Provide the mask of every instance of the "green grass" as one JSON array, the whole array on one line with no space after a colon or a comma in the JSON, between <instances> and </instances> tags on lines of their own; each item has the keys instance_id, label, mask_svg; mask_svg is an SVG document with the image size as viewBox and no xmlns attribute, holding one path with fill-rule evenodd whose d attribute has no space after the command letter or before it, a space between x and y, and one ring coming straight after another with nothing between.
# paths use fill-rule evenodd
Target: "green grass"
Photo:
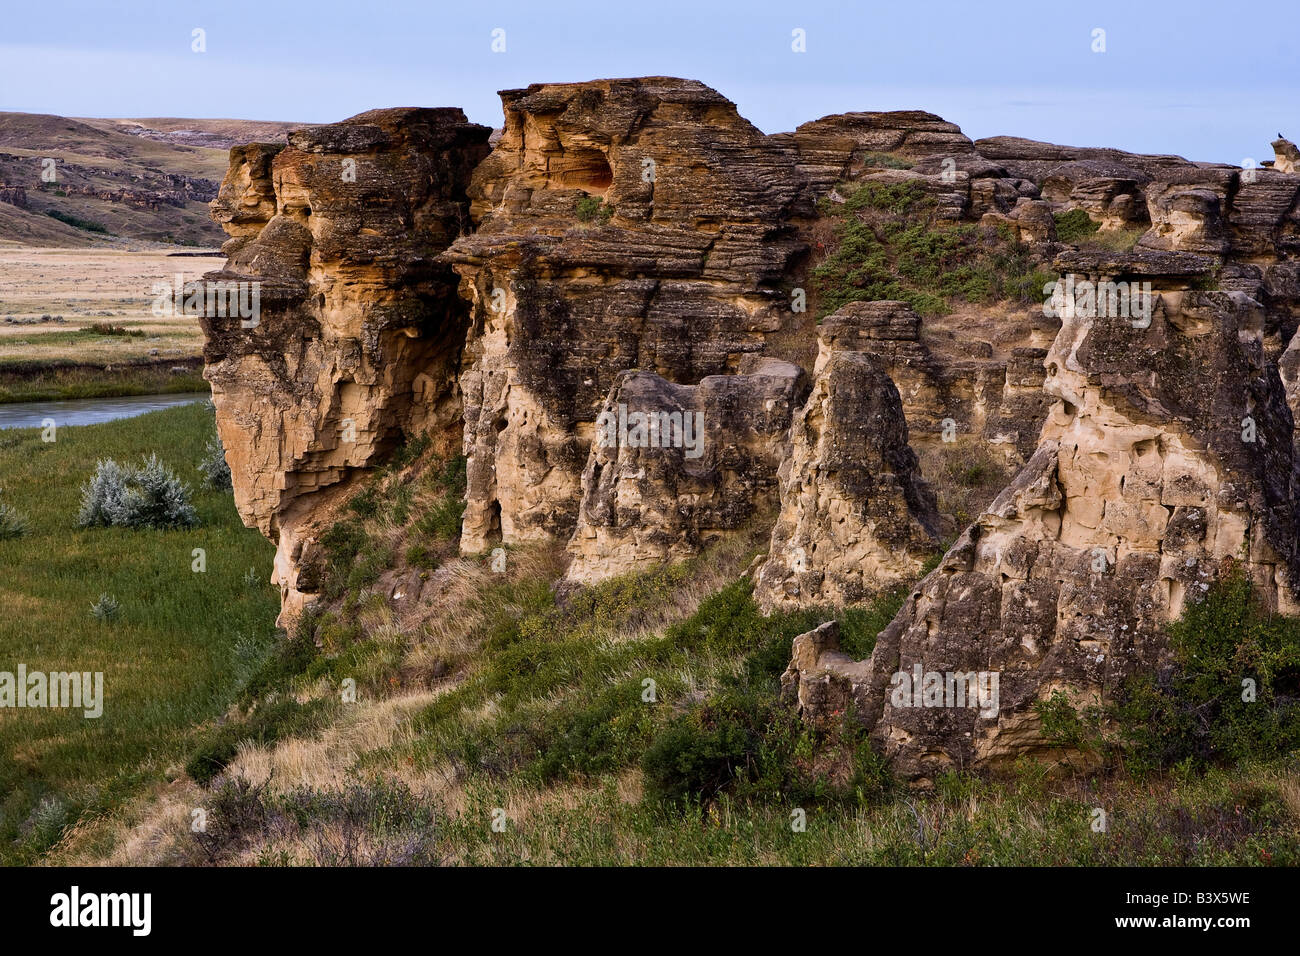
<instances>
[{"instance_id":1,"label":"green grass","mask_svg":"<svg viewBox=\"0 0 1300 956\"><path fill-rule=\"evenodd\" d=\"M1065 243L1076 244L1090 237L1100 229L1100 224L1090 218L1085 210L1077 208L1067 212L1054 214L1058 240Z\"/></svg>"},{"instance_id":2,"label":"green grass","mask_svg":"<svg viewBox=\"0 0 1300 956\"><path fill-rule=\"evenodd\" d=\"M561 864L565 865L1012 866L1117 866L1298 865L1300 853L1295 816L1287 803L1286 776L1300 768L1253 768L1238 774L1219 772L1179 785L1108 785L1085 781L1072 786L1050 783L1028 766L1017 778L998 781L952 775L942 779L932 794L886 794L858 805L804 806L793 800L757 804L729 797L718 800L703 817L680 814L661 804L625 801L611 778L564 804L548 806L494 834L484 823L502 795L482 788L471 806L444 820L438 846L446 858L473 865ZM1094 808L1107 811L1107 832L1092 831ZM806 812L806 831L797 833L790 825L796 808Z\"/></svg>"},{"instance_id":3,"label":"green grass","mask_svg":"<svg viewBox=\"0 0 1300 956\"><path fill-rule=\"evenodd\" d=\"M43 443L37 430L0 431L0 478L5 502L25 515L30 528L24 537L0 541L0 669L103 671L105 700L103 716L95 720L61 710L0 710L0 863L30 862L58 838L61 828L81 817L111 810L148 782L160 780L169 764L187 757L203 734L198 726L220 716L271 653L278 600L272 587L245 583L248 568L258 568L264 582L274 549L259 533L242 527L229 492L205 491L196 468L212 429L211 409L198 403L95 426L61 428L54 443ZM74 527L81 489L100 457L134 461L155 450L192 488L201 524L190 530L159 531ZM105 593L121 604L116 620L96 621L89 609ZM194 548L206 550L206 573L191 570Z\"/></svg>"},{"instance_id":4,"label":"green grass","mask_svg":"<svg viewBox=\"0 0 1300 956\"><path fill-rule=\"evenodd\" d=\"M67 361L14 360L0 363L0 404L20 402L141 395L206 392L210 389L199 368L189 368L183 373L172 373L168 363L141 365L115 364L112 369L90 367ZM79 335L83 333L55 333L59 335Z\"/></svg>"},{"instance_id":5,"label":"green grass","mask_svg":"<svg viewBox=\"0 0 1300 956\"><path fill-rule=\"evenodd\" d=\"M842 187L847 199L841 204L823 200L820 208L833 222L833 241L824 258L811 271L819 319L854 301L897 300L907 301L921 316L946 314L954 298L978 304L1007 300L1027 303L1040 300L1042 287L1052 276L1040 268L1028 247L1012 239L1007 231L971 224L957 224L937 219L935 203L918 184L867 182L856 188Z\"/></svg>"}]
</instances>

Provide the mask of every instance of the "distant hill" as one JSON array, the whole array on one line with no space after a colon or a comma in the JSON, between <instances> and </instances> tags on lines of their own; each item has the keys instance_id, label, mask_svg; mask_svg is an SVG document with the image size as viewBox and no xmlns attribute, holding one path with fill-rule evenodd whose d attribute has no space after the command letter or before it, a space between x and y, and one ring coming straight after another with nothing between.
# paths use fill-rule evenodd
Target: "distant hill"
<instances>
[{"instance_id":1,"label":"distant hill","mask_svg":"<svg viewBox=\"0 0 1300 956\"><path fill-rule=\"evenodd\" d=\"M250 141L281 142L288 130L302 124L221 119L151 118L130 119L79 119L46 114L0 112L0 239L32 245L79 246L135 240L207 247L219 246L226 237L209 218L207 204L214 197L226 168L229 147ZM54 182L41 177L50 167L53 159Z\"/></svg>"}]
</instances>

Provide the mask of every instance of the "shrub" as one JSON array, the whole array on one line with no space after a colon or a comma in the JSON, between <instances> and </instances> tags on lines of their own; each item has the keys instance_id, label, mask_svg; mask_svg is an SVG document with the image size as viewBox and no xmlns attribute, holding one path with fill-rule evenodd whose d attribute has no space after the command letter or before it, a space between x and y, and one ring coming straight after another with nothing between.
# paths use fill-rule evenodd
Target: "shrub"
<instances>
[{"instance_id":1,"label":"shrub","mask_svg":"<svg viewBox=\"0 0 1300 956\"><path fill-rule=\"evenodd\" d=\"M348 510L362 518L373 518L378 514L379 503L377 493L373 487L367 487L348 502Z\"/></svg>"},{"instance_id":2,"label":"shrub","mask_svg":"<svg viewBox=\"0 0 1300 956\"><path fill-rule=\"evenodd\" d=\"M408 547L405 556L406 563L410 566L430 571L437 569L440 563L437 554L428 547L421 544L415 544Z\"/></svg>"},{"instance_id":3,"label":"shrub","mask_svg":"<svg viewBox=\"0 0 1300 956\"><path fill-rule=\"evenodd\" d=\"M120 606L116 598L102 592L97 602L90 607L90 614L102 623L114 620L119 616Z\"/></svg>"},{"instance_id":4,"label":"shrub","mask_svg":"<svg viewBox=\"0 0 1300 956\"><path fill-rule=\"evenodd\" d=\"M1038 298L1050 274L1038 269L1031 251L1003 228L953 223L938 218L936 203L916 182L884 183L870 181L849 192L843 203L822 202L821 209L833 222L834 241L825 258L812 270L812 286L818 296L820 317L826 315L851 302L890 299L907 301L922 316L944 314L952 297L978 303L1007 299L1029 303Z\"/></svg>"},{"instance_id":5,"label":"shrub","mask_svg":"<svg viewBox=\"0 0 1300 956\"><path fill-rule=\"evenodd\" d=\"M583 196L577 201L576 212L577 218L583 222L593 222L597 220L605 224L612 218L614 211L613 207L606 205L600 197L592 196Z\"/></svg>"},{"instance_id":6,"label":"shrub","mask_svg":"<svg viewBox=\"0 0 1300 956\"><path fill-rule=\"evenodd\" d=\"M12 507L0 502L0 541L15 539L25 536L28 532L29 528L26 518Z\"/></svg>"},{"instance_id":7,"label":"shrub","mask_svg":"<svg viewBox=\"0 0 1300 956\"><path fill-rule=\"evenodd\" d=\"M738 777L749 777L756 772L766 718L754 701L738 696L717 700L674 722L649 747L642 760L647 796L653 799L684 805L697 800L706 803L714 799Z\"/></svg>"},{"instance_id":8,"label":"shrub","mask_svg":"<svg viewBox=\"0 0 1300 956\"><path fill-rule=\"evenodd\" d=\"M1248 575L1236 568L1211 587L1203 601L1188 606L1182 617L1168 628L1176 665L1161 675L1144 675L1127 680L1111 710L1133 769L1141 771L1181 764L1236 764L1252 758L1269 758L1300 748L1300 620L1269 614L1255 595Z\"/></svg>"},{"instance_id":9,"label":"shrub","mask_svg":"<svg viewBox=\"0 0 1300 956\"><path fill-rule=\"evenodd\" d=\"M73 227L92 232L106 234L111 234L105 225L96 222L82 219L74 215L55 210L47 210L47 215Z\"/></svg>"},{"instance_id":10,"label":"shrub","mask_svg":"<svg viewBox=\"0 0 1300 956\"><path fill-rule=\"evenodd\" d=\"M204 475L205 484L210 488L216 490L227 490L232 488L232 476L219 435L215 435L209 439L205 449L205 457L198 463L197 468L200 473Z\"/></svg>"},{"instance_id":11,"label":"shrub","mask_svg":"<svg viewBox=\"0 0 1300 956\"><path fill-rule=\"evenodd\" d=\"M1059 213L1054 215L1058 240L1065 243L1077 243L1089 237L1100 229L1100 224L1091 219L1085 210L1077 208L1063 213Z\"/></svg>"},{"instance_id":12,"label":"shrub","mask_svg":"<svg viewBox=\"0 0 1300 956\"><path fill-rule=\"evenodd\" d=\"M341 596L359 554L370 546L369 537L360 523L354 520L345 519L336 523L321 536L320 542L325 554L322 585L327 597L334 598Z\"/></svg>"},{"instance_id":13,"label":"shrub","mask_svg":"<svg viewBox=\"0 0 1300 956\"><path fill-rule=\"evenodd\" d=\"M110 323L93 323L92 325L82 328L81 331L104 336L122 336L140 338L147 336L143 329L129 329L124 326Z\"/></svg>"},{"instance_id":14,"label":"shrub","mask_svg":"<svg viewBox=\"0 0 1300 956\"><path fill-rule=\"evenodd\" d=\"M164 528L189 527L198 523L197 513L189 501L190 489L152 454L143 461L141 468L122 467L111 459L98 461L95 476L82 488L82 502L77 521L80 527L117 526L135 528Z\"/></svg>"},{"instance_id":15,"label":"shrub","mask_svg":"<svg viewBox=\"0 0 1300 956\"><path fill-rule=\"evenodd\" d=\"M683 807L708 804L726 792L750 801L790 800L805 804L859 802L888 790L894 784L886 762L875 753L851 714L844 715L840 725L829 733L819 733L805 726L795 714L772 694L750 692L737 688L725 692L670 724L652 743L642 759L646 799Z\"/></svg>"}]
</instances>

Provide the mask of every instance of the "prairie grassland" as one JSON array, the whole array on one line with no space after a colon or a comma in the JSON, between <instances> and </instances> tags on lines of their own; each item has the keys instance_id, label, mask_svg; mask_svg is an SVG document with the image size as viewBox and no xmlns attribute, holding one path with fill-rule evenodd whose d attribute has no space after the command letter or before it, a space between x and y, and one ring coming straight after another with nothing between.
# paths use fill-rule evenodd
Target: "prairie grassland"
<instances>
[{"instance_id":1,"label":"prairie grassland","mask_svg":"<svg viewBox=\"0 0 1300 956\"><path fill-rule=\"evenodd\" d=\"M151 310L155 282L174 284L178 272L187 282L222 266L224 259L214 252L211 256L173 256L166 247L147 251L16 247L0 249L0 358L7 360L30 359L70 359L80 361L117 361L145 357L155 348L165 357L195 357L201 351L202 337L196 318L155 316ZM92 343L69 334L98 323L119 326L145 333L140 336L100 336ZM63 322L25 323L43 316L62 316Z\"/></svg>"},{"instance_id":2,"label":"prairie grassland","mask_svg":"<svg viewBox=\"0 0 1300 956\"><path fill-rule=\"evenodd\" d=\"M195 467L213 430L211 409L199 403L96 426L60 428L55 443L43 443L37 430L0 431L0 501L26 518L27 534L0 542L0 671L13 672L21 662L31 671L101 671L104 675L104 716L87 720L80 711L0 709L0 862L36 861L67 825L110 810L148 784L164 780L166 771L192 747L196 724L222 716L247 675L271 648L278 597L267 582L273 549L259 533L242 527L229 492L203 490ZM201 523L189 531L158 531L75 527L81 487L102 457L134 463L154 451L192 488ZM116 620L100 622L89 611L103 593L114 597L121 607ZM206 572L192 571L196 547L206 552Z\"/></svg>"}]
</instances>

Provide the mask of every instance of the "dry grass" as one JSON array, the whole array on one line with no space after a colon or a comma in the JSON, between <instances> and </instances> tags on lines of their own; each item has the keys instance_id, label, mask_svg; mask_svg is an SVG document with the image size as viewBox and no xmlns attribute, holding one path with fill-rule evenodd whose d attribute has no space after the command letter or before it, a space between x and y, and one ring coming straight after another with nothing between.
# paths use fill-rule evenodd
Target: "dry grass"
<instances>
[{"instance_id":1,"label":"dry grass","mask_svg":"<svg viewBox=\"0 0 1300 956\"><path fill-rule=\"evenodd\" d=\"M192 358L201 355L202 334L194 317L160 317L152 314L154 282L174 283L179 272L187 282L223 265L222 257L174 257L162 252L129 252L94 250L0 248L0 340L6 360L68 360L84 362L113 362L148 358L152 349L165 358ZM100 322L145 331L145 336L110 335L94 336L77 335L77 331ZM39 319L43 316L62 316L64 322L10 323L4 319Z\"/></svg>"}]
</instances>

